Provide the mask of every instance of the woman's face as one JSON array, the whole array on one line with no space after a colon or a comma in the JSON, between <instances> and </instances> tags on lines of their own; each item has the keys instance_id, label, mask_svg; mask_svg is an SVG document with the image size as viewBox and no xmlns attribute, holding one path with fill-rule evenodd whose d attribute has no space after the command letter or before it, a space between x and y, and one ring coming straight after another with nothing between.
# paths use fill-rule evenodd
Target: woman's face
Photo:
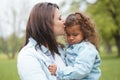
<instances>
[{"instance_id":1,"label":"woman's face","mask_svg":"<svg viewBox=\"0 0 120 80\"><path fill-rule=\"evenodd\" d=\"M53 25L54 33L56 36L59 35L63 35L65 33L64 30L64 21L65 20L61 19L61 16L59 10L56 8L54 15L54 24Z\"/></svg>"}]
</instances>

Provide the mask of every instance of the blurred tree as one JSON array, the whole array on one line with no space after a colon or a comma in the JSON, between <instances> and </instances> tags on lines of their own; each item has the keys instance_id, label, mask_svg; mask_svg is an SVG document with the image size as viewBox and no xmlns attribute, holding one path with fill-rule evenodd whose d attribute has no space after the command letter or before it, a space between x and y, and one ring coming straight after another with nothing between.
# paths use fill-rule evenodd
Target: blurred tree
<instances>
[{"instance_id":1,"label":"blurred tree","mask_svg":"<svg viewBox=\"0 0 120 80\"><path fill-rule=\"evenodd\" d=\"M5 39L1 37L0 38L0 53L5 53L3 54L7 55L8 59L12 59L16 56L15 55L20 49L23 42L23 38L20 38L15 35L15 33L11 34L7 39Z\"/></svg>"},{"instance_id":2,"label":"blurred tree","mask_svg":"<svg viewBox=\"0 0 120 80\"><path fill-rule=\"evenodd\" d=\"M120 7L119 2L120 4L120 0L98 0L95 4L91 5L92 4L88 5L88 7L87 11L90 13L91 13L92 16L96 22L97 26L102 37L108 47L109 50L110 48L110 46L113 45L114 41L115 41L118 51L118 55L120 58L120 9L119 9Z\"/></svg>"},{"instance_id":3,"label":"blurred tree","mask_svg":"<svg viewBox=\"0 0 120 80\"><path fill-rule=\"evenodd\" d=\"M69 12L79 11L83 11L87 10L86 11L94 20L97 26L98 30L100 33L100 34L102 41L105 45L104 45L107 51L107 53L112 53L112 46L115 45L117 46L118 51L118 55L120 58L120 28L119 30L120 26L120 11L119 7L120 7L119 3L120 1L118 0L91 0L91 2L88 0L69 0L69 2L67 1L63 1L63 3L61 5L62 9L64 5L64 7L67 5L69 5L69 8L65 11L65 15L66 13L68 16ZM81 7L84 6L84 10L81 10L80 7Z\"/></svg>"},{"instance_id":4,"label":"blurred tree","mask_svg":"<svg viewBox=\"0 0 120 80\"><path fill-rule=\"evenodd\" d=\"M7 55L9 59L13 59L15 56L15 55L20 48L21 44L22 46L22 41L23 41L21 37L21 33L24 31L22 29L24 25L25 28L27 17L28 17L27 14L28 13L30 8L29 1L23 1L18 3L20 4L19 6L15 4L10 2L11 3L8 3L12 5L9 5L9 9L8 9L4 12L6 20L7 21L1 21L2 25L0 26L4 26L8 25L7 26L12 28L13 32L12 34L11 32L11 35L7 37L4 37L4 35L1 35L0 38L0 48L2 53L7 54ZM1 30L0 34L3 34L3 31L5 34L5 30ZM17 6L19 7L14 7Z\"/></svg>"},{"instance_id":5,"label":"blurred tree","mask_svg":"<svg viewBox=\"0 0 120 80\"><path fill-rule=\"evenodd\" d=\"M6 54L9 59L10 59L9 50L8 52L7 45L8 44L7 40L3 39L5 38L0 37L0 53L2 53Z\"/></svg>"},{"instance_id":6,"label":"blurred tree","mask_svg":"<svg viewBox=\"0 0 120 80\"><path fill-rule=\"evenodd\" d=\"M80 7L83 2L86 2L83 0L63 0L60 4L60 8L62 12L63 16L65 16L66 17L69 13L77 11L81 10L80 9Z\"/></svg>"}]
</instances>

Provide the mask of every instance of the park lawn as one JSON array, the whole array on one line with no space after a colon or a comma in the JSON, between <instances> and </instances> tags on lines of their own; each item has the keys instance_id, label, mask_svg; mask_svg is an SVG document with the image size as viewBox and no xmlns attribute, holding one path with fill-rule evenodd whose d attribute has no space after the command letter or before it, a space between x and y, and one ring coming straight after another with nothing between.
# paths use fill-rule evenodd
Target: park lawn
<instances>
[{"instance_id":1,"label":"park lawn","mask_svg":"<svg viewBox=\"0 0 120 80\"><path fill-rule=\"evenodd\" d=\"M102 72L102 75L100 80L120 80L120 70L119 72L120 64L120 58L115 57L117 56L112 55L109 55L105 56L101 56L102 58L102 63L100 67ZM17 72L16 60L17 59L9 60L4 56L0 54L0 80L20 80Z\"/></svg>"},{"instance_id":2,"label":"park lawn","mask_svg":"<svg viewBox=\"0 0 120 80\"><path fill-rule=\"evenodd\" d=\"M4 55L1 55L0 53L0 80L20 80L17 72L16 59L11 60L7 59L8 58Z\"/></svg>"},{"instance_id":3,"label":"park lawn","mask_svg":"<svg viewBox=\"0 0 120 80\"><path fill-rule=\"evenodd\" d=\"M106 55L108 56L103 56L102 58L102 62L101 67L100 67L102 72L102 76L100 80L120 80L120 70L119 72L120 64L120 58L119 58L114 55Z\"/></svg>"}]
</instances>

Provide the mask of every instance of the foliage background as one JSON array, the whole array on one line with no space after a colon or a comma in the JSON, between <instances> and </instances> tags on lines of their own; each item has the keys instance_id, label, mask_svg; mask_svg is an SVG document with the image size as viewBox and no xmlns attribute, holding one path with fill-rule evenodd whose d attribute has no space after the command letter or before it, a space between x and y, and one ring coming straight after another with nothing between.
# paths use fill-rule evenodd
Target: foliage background
<instances>
[{"instance_id":1,"label":"foliage background","mask_svg":"<svg viewBox=\"0 0 120 80\"><path fill-rule=\"evenodd\" d=\"M60 8L62 12L62 14L64 18L70 13L76 11L80 11L86 14L88 14L95 23L98 30L100 34L100 44L99 48L100 50L100 54L102 61L101 68L102 72L102 76L100 80L120 80L120 70L119 72L120 64L120 8L119 10L120 7L119 2L120 4L120 0L93 0L96 2L92 3L88 2L88 0L62 0L64 1L60 4ZM17 71L17 55L24 41L25 30L21 28L26 25L27 20L31 7L29 2L25 0L21 0L21 4L20 2L18 3L22 6L20 7L15 6L14 4L10 2L11 4L12 5L8 6L9 9L4 12L3 11L4 16L7 16L6 20L5 18L4 20L0 14L0 80L20 80ZM7 37L4 37L3 33L7 30L2 30L2 26L3 28L5 26L10 27L13 29L13 33ZM58 37L58 41L64 44L65 44L65 38L60 36ZM84 10L80 7L84 5ZM23 36L18 36L21 35Z\"/></svg>"}]
</instances>

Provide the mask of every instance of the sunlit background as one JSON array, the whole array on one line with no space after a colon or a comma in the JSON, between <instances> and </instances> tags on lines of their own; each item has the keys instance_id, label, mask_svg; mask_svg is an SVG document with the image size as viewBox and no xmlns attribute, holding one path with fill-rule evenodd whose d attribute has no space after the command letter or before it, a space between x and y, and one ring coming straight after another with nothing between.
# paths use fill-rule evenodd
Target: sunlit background
<instances>
[{"instance_id":1,"label":"sunlit background","mask_svg":"<svg viewBox=\"0 0 120 80\"><path fill-rule=\"evenodd\" d=\"M119 72L120 64L120 4L119 6L120 0L1 0L0 3L0 80L20 80L18 75L17 70L16 63L17 55L24 41L25 31L27 21L31 10L34 5L39 2L50 2L58 4L59 7L63 18L65 19L68 14L72 12L79 11L91 17L91 18L94 22L99 33L100 40L99 47L99 51L101 56L102 62L101 67L102 73L101 80L120 80L120 70ZM59 42L61 42L64 44L65 44L64 39L61 37L59 37Z\"/></svg>"}]
</instances>

